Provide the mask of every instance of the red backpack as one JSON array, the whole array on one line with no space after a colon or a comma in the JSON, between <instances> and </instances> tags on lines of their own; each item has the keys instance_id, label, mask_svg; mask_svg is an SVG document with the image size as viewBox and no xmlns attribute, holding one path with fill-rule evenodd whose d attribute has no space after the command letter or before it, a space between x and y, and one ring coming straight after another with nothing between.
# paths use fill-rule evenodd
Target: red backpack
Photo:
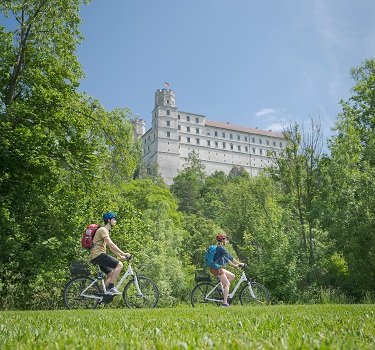
<instances>
[{"instance_id":1,"label":"red backpack","mask_svg":"<svg viewBox=\"0 0 375 350\"><path fill-rule=\"evenodd\" d=\"M97 230L100 226L96 224L89 224L91 225L87 226L83 233L81 241L82 247L88 250L93 247L93 239L95 234Z\"/></svg>"}]
</instances>

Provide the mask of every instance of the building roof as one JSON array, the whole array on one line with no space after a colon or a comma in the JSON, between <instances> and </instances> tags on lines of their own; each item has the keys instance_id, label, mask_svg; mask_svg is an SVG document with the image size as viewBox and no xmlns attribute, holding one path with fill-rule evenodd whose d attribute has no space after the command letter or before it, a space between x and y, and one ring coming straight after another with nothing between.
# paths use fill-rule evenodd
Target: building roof
<instances>
[{"instance_id":1,"label":"building roof","mask_svg":"<svg viewBox=\"0 0 375 350\"><path fill-rule=\"evenodd\" d=\"M235 131L245 132L246 133L260 135L279 138L283 138L285 137L284 133L273 132L272 130L267 131L259 129L235 125L228 122L228 123L217 122L215 121L206 120L205 126L206 125L207 126L225 129L229 129Z\"/></svg>"}]
</instances>

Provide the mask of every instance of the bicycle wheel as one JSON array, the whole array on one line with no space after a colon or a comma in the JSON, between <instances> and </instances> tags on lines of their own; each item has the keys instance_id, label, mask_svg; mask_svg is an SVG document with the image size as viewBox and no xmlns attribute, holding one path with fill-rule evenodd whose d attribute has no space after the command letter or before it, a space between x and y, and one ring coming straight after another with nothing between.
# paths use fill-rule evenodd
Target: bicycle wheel
<instances>
[{"instance_id":1,"label":"bicycle wheel","mask_svg":"<svg viewBox=\"0 0 375 350\"><path fill-rule=\"evenodd\" d=\"M88 298L80 295L82 291L90 285L95 280L91 278L86 276L82 276L73 279L67 283L64 292L64 300L65 304L68 309L95 309L100 301L100 299ZM95 283L84 293L87 295L96 293L100 293L99 284Z\"/></svg>"},{"instance_id":2,"label":"bicycle wheel","mask_svg":"<svg viewBox=\"0 0 375 350\"><path fill-rule=\"evenodd\" d=\"M210 294L210 298L220 300L220 302L215 302L209 301L206 299L206 295L216 286L213 284L208 282L204 282L199 284L192 290L191 299L192 306L201 308L202 307L206 307L212 305L212 304L221 305L222 303L223 298L223 294L216 289L215 290L214 292Z\"/></svg>"},{"instance_id":3,"label":"bicycle wheel","mask_svg":"<svg viewBox=\"0 0 375 350\"><path fill-rule=\"evenodd\" d=\"M157 286L154 281L148 278L141 276L137 277L139 288L142 294L139 294L136 288L135 281L134 279L128 282L125 287L123 293L123 298L128 308L153 308L157 305L159 297L159 291Z\"/></svg>"},{"instance_id":4,"label":"bicycle wheel","mask_svg":"<svg viewBox=\"0 0 375 350\"><path fill-rule=\"evenodd\" d=\"M251 293L249 284L246 284L243 288L240 293L240 301L243 306L250 305L261 305L265 306L269 304L270 300L270 295L266 287L259 283L255 282L251 282L251 287L252 293ZM254 294L255 298L253 296Z\"/></svg>"}]
</instances>

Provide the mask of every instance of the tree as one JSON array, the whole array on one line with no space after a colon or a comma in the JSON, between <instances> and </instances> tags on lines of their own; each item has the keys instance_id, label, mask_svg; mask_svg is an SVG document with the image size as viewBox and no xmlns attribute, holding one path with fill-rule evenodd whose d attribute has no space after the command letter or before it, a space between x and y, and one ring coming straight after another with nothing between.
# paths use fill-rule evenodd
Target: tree
<instances>
[{"instance_id":1,"label":"tree","mask_svg":"<svg viewBox=\"0 0 375 350\"><path fill-rule=\"evenodd\" d=\"M273 179L279 183L284 193L284 204L290 208L293 216L293 220L300 234L298 238L299 244L298 254L301 262L306 265L306 283L309 284L318 279L318 275L314 275L314 270L319 270L317 261L324 252L318 252L317 248L320 244L325 243L326 237L319 229L319 205L318 201L321 184L318 168L321 157L322 145L322 132L319 124L311 120L311 127L309 132L307 132L297 124L291 126L285 133L287 144L282 154L275 159L275 167L271 168L269 172Z\"/></svg>"},{"instance_id":2,"label":"tree","mask_svg":"<svg viewBox=\"0 0 375 350\"><path fill-rule=\"evenodd\" d=\"M174 178L173 183L170 187L172 193L178 198L179 202L179 209L183 212L187 214L193 214L197 212L197 202L199 197L199 193L204 182L205 178L204 167L200 161L197 153L194 151L189 154L188 163L186 169Z\"/></svg>"},{"instance_id":3,"label":"tree","mask_svg":"<svg viewBox=\"0 0 375 350\"><path fill-rule=\"evenodd\" d=\"M35 279L49 291L51 285L58 285L65 273L67 261L82 254L79 248L80 227L85 227L91 220L96 222L106 208L117 206L114 201L116 185L130 177L135 169L135 164L132 154L132 128L127 118L128 110L105 111L96 100L76 91L83 73L75 53L76 47L83 39L78 29L81 22L78 14L80 5L89 2L74 0L4 1L0 8L2 14L10 19L6 22L15 27L10 29L0 26L0 47L2 51L0 77L0 224L2 228L0 238L5 249L0 258L0 268L10 274L0 282L8 307L30 307L44 299L46 303L58 303L60 287L56 289L56 295L47 291L40 299L32 292ZM12 290L17 287L17 294Z\"/></svg>"},{"instance_id":4,"label":"tree","mask_svg":"<svg viewBox=\"0 0 375 350\"><path fill-rule=\"evenodd\" d=\"M322 165L321 169L324 181L322 189L322 223L330 235L331 239L335 241L337 256L335 260L337 268L332 271L337 275L336 280L339 287L360 300L368 290L373 290L375 263L373 257L375 253L375 239L373 234L375 227L375 184L375 163L374 148L375 142L374 129L375 101L374 97L375 85L375 61L371 59L364 62L362 66L352 69L352 76L356 83L353 89L353 95L347 102L341 101L343 109L335 128L336 133L328 145L332 155L331 159L326 159ZM331 273L331 279L335 278Z\"/></svg>"}]
</instances>

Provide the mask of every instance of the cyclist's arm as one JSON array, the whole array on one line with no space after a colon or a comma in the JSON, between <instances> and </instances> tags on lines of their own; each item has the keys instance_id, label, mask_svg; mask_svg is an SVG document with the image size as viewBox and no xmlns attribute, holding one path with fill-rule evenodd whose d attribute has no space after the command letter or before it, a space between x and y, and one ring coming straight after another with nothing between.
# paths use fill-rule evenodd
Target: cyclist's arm
<instances>
[{"instance_id":1,"label":"cyclist's arm","mask_svg":"<svg viewBox=\"0 0 375 350\"><path fill-rule=\"evenodd\" d=\"M118 258L125 259L130 257L130 254L128 253L123 252L111 239L109 236L103 238L107 245L110 249Z\"/></svg>"},{"instance_id":2,"label":"cyclist's arm","mask_svg":"<svg viewBox=\"0 0 375 350\"><path fill-rule=\"evenodd\" d=\"M239 267L240 265L243 266L244 264L238 261L234 258L230 261L230 265L234 267Z\"/></svg>"}]
</instances>

